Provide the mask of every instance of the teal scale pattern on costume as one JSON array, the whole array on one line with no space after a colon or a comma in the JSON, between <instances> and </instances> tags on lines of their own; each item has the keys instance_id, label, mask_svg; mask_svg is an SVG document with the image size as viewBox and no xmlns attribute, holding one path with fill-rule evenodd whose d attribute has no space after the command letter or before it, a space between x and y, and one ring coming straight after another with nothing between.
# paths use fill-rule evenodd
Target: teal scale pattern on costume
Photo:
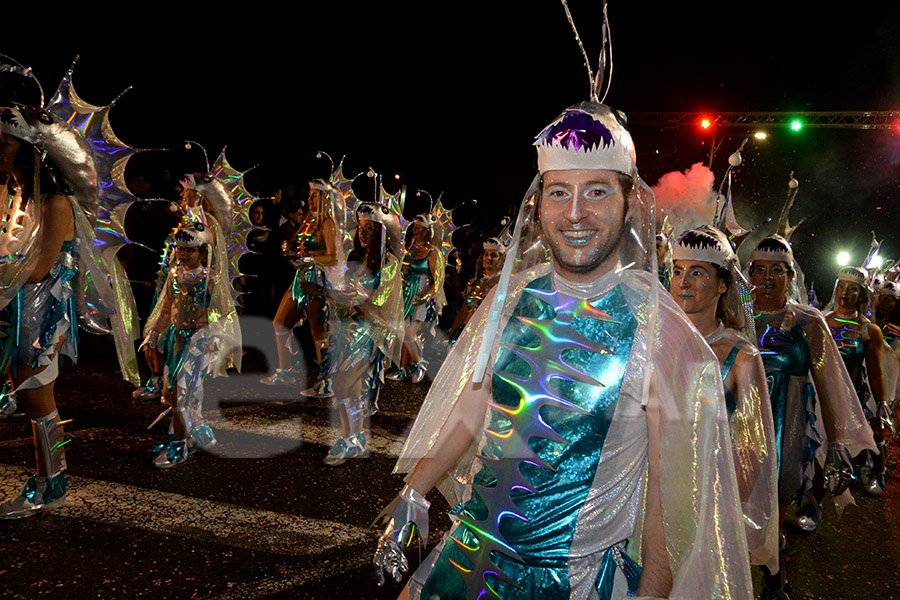
<instances>
[{"instance_id":1,"label":"teal scale pattern on costume","mask_svg":"<svg viewBox=\"0 0 900 600\"><path fill-rule=\"evenodd\" d=\"M858 398L868 419L872 417L869 413L867 402L870 393L866 383L865 362L865 346L861 338L860 325L858 321L847 319L836 319L838 327L830 327L834 339L851 379Z\"/></svg>"},{"instance_id":2,"label":"teal scale pattern on costume","mask_svg":"<svg viewBox=\"0 0 900 600\"><path fill-rule=\"evenodd\" d=\"M175 389L177 377L185 369L187 360L199 361L200 356L189 357L186 351L190 341L197 329L188 327L181 328L172 322L162 333L157 346L164 349L165 364L168 368L168 383L170 389ZM177 298L182 295L185 302L190 302L199 307L208 308L211 300L207 287L207 277L203 276L196 281L188 284L185 289L184 283L179 282L178 277L171 278L172 294Z\"/></svg>"},{"instance_id":3,"label":"teal scale pattern on costume","mask_svg":"<svg viewBox=\"0 0 900 600\"><path fill-rule=\"evenodd\" d=\"M760 338L760 353L764 364L773 415L776 442L778 473L782 471L782 452L785 430L786 410L791 376L807 376L811 365L809 345L802 327L796 326L787 331L780 330L769 323L756 324L757 331L762 331ZM815 392L811 383L806 382L803 389L804 398L803 403L809 420L815 422ZM807 462L812 460L816 451L821 444L812 438L807 438Z\"/></svg>"},{"instance_id":4,"label":"teal scale pattern on costume","mask_svg":"<svg viewBox=\"0 0 900 600\"><path fill-rule=\"evenodd\" d=\"M747 342L737 342L732 348L721 368L721 377L724 385L732 367L740 350ZM730 419L736 409L736 400L730 389L725 384L724 392L728 417Z\"/></svg>"},{"instance_id":5,"label":"teal scale pattern on costume","mask_svg":"<svg viewBox=\"0 0 900 600\"><path fill-rule=\"evenodd\" d=\"M423 258L413 258L411 253L407 253L404 257L402 265L403 299L404 319L412 319L418 307L412 303L413 299L424 289L429 286L423 286L423 282L431 282L431 271L429 263L429 257L434 250L432 248ZM430 299L429 314L425 321L433 321L431 314L433 310L433 302Z\"/></svg>"},{"instance_id":6,"label":"teal scale pattern on costume","mask_svg":"<svg viewBox=\"0 0 900 600\"><path fill-rule=\"evenodd\" d=\"M618 401L620 389L636 331L636 322L619 287L588 303L551 290L549 275L533 281L526 289L501 337L501 349L494 364L492 413L480 459L483 467L474 477L472 497L456 513L457 524L422 591L421 598L459 599L496 598L522 600L529 598L569 598L568 560L579 513L591 488ZM615 547L597 554L602 566L594 584L601 598L608 598L617 567L625 571L632 594L638 589L640 566Z\"/></svg>"},{"instance_id":7,"label":"teal scale pattern on costume","mask_svg":"<svg viewBox=\"0 0 900 600\"><path fill-rule=\"evenodd\" d=\"M291 286L291 293L292 299L298 304L298 310L303 311L310 298L303 290L301 286L302 282L310 282L323 286L327 285L322 269L316 266L315 262L309 261L296 270L294 279ZM315 233L308 233L300 232L297 236L299 243L308 251L321 250L325 250L326 246L318 241ZM323 322L327 322L329 315L323 314ZM323 303L323 306L327 307L327 303Z\"/></svg>"}]
</instances>

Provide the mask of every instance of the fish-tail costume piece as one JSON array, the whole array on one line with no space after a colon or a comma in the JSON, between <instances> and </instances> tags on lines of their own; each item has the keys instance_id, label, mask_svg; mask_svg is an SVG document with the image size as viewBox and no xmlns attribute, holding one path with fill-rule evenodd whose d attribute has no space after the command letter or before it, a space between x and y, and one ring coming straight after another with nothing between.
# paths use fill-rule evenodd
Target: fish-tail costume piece
<instances>
[{"instance_id":1,"label":"fish-tail costume piece","mask_svg":"<svg viewBox=\"0 0 900 600\"><path fill-rule=\"evenodd\" d=\"M421 304L413 304L413 300L422 292L434 284L429 264L429 257L437 250L431 249L423 258L415 258L408 252L404 258L402 270L403 286L404 319L409 322L420 321L431 323L437 318L434 299L432 298Z\"/></svg>"},{"instance_id":2,"label":"fish-tail costume piece","mask_svg":"<svg viewBox=\"0 0 900 600\"><path fill-rule=\"evenodd\" d=\"M867 419L872 419L876 415L875 402L869 387L865 364L865 345L869 340L867 323L861 323L857 316L856 318L837 318L838 326L832 329L833 336L858 398Z\"/></svg>"},{"instance_id":3,"label":"fish-tail costume piece","mask_svg":"<svg viewBox=\"0 0 900 600\"><path fill-rule=\"evenodd\" d=\"M735 394L725 385L724 391L729 418L733 455L751 564L764 565L773 573L779 571L779 534L777 496L778 484L775 436L766 375L758 348L737 330L720 325L706 340L715 351L718 346L731 347L722 366L722 379L724 383L739 356L744 355L745 365L743 373L734 379Z\"/></svg>"},{"instance_id":4,"label":"fish-tail costume piece","mask_svg":"<svg viewBox=\"0 0 900 600\"><path fill-rule=\"evenodd\" d=\"M490 421L479 457L482 469L475 474L471 497L455 514L456 523L422 591L422 598L477 598L488 589L505 599L531 598L539 590L542 598L570 598L573 586L592 586L607 599L616 586L636 593L641 568L624 552L633 529L633 517L643 502L647 433L646 421L639 403L630 404L619 395L637 324L619 288L590 303L551 290L549 275L530 283L501 336L502 349L495 362ZM612 437L608 434L615 416L619 426Z\"/></svg>"}]
</instances>

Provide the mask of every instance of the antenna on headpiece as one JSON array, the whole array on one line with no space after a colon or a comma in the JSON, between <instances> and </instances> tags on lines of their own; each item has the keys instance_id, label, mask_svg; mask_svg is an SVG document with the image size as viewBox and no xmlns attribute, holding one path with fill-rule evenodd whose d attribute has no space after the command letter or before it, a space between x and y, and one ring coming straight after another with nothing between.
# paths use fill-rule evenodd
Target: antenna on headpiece
<instances>
[{"instance_id":1,"label":"antenna on headpiece","mask_svg":"<svg viewBox=\"0 0 900 600\"><path fill-rule=\"evenodd\" d=\"M423 189L416 190L416 196L418 197L424 194L428 197L429 203L429 208L428 212L430 213L434 211L435 202L431 194L427 191Z\"/></svg>"},{"instance_id":2,"label":"antenna on headpiece","mask_svg":"<svg viewBox=\"0 0 900 600\"><path fill-rule=\"evenodd\" d=\"M606 1L602 2L603 17L602 24L602 48L599 56L596 77L591 68L590 62L566 0L561 0L562 4L580 50L583 56L589 79L590 96L591 101L600 103L604 102L610 86L612 73L612 59L611 38L608 23ZM607 63L609 67L607 72Z\"/></svg>"},{"instance_id":3,"label":"antenna on headpiece","mask_svg":"<svg viewBox=\"0 0 900 600\"><path fill-rule=\"evenodd\" d=\"M324 157L328 158L331 165L331 169L329 173L332 174L335 172L335 164L331 156L327 152L319 150L316 154L316 158L320 158Z\"/></svg>"},{"instance_id":4,"label":"antenna on headpiece","mask_svg":"<svg viewBox=\"0 0 900 600\"><path fill-rule=\"evenodd\" d=\"M208 156L206 149L200 144L196 141L186 140L185 143L185 150L191 150L194 144L195 145L200 148L203 153L206 166L206 173L211 172Z\"/></svg>"},{"instance_id":5,"label":"antenna on headpiece","mask_svg":"<svg viewBox=\"0 0 900 600\"><path fill-rule=\"evenodd\" d=\"M792 234L805 219L805 218L792 227L789 222L789 214L799 189L799 183L794 177L794 171L791 170L786 201L779 218L778 227L778 234L785 238L785 240L789 240Z\"/></svg>"},{"instance_id":6,"label":"antenna on headpiece","mask_svg":"<svg viewBox=\"0 0 900 600\"><path fill-rule=\"evenodd\" d=\"M34 74L31 67L25 67L19 62L5 54L0 54L0 73L11 73L19 75L34 82L38 89L40 98L39 105L42 109L44 106L44 95L42 87L40 83Z\"/></svg>"}]
</instances>

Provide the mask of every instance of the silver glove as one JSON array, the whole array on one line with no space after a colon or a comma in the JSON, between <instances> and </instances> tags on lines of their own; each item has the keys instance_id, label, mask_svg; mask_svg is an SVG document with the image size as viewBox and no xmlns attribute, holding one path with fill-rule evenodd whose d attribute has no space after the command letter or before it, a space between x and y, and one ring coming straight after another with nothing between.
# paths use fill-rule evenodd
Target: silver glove
<instances>
[{"instance_id":1,"label":"silver glove","mask_svg":"<svg viewBox=\"0 0 900 600\"><path fill-rule=\"evenodd\" d=\"M385 580L384 574L385 570L395 581L400 582L404 572L408 571L408 562L402 550L410 545L417 527L421 545L427 544L428 532L428 511L430 504L423 496L407 485L402 489L400 493L376 518L374 525L385 524L385 530L379 539L373 562L376 578L379 586L383 585Z\"/></svg>"},{"instance_id":2,"label":"silver glove","mask_svg":"<svg viewBox=\"0 0 900 600\"><path fill-rule=\"evenodd\" d=\"M890 432L892 439L896 440L898 436L898 432L895 421L894 423L892 412L884 402L878 402L878 416L882 427Z\"/></svg>"},{"instance_id":3,"label":"silver glove","mask_svg":"<svg viewBox=\"0 0 900 600\"><path fill-rule=\"evenodd\" d=\"M832 495L836 497L841 495L850 485L855 478L853 468L853 464L845 447L839 444L833 443L829 445L828 454L828 459L824 471L824 479L825 487L831 491Z\"/></svg>"}]
</instances>

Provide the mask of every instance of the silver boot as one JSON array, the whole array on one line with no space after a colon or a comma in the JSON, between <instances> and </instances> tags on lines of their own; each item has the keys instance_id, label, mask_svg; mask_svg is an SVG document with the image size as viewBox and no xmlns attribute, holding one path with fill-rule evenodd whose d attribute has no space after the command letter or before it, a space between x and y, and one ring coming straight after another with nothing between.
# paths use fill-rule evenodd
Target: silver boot
<instances>
[{"instance_id":1,"label":"silver boot","mask_svg":"<svg viewBox=\"0 0 900 600\"><path fill-rule=\"evenodd\" d=\"M30 478L19 495L0 504L0 519L16 519L28 517L43 511L52 509L62 505L65 500L67 480L64 472L66 468L65 453L63 447L68 441L64 439L63 425L70 421L60 421L56 409L49 414L31 421L38 465L48 476L34 476Z\"/></svg>"}]
</instances>

